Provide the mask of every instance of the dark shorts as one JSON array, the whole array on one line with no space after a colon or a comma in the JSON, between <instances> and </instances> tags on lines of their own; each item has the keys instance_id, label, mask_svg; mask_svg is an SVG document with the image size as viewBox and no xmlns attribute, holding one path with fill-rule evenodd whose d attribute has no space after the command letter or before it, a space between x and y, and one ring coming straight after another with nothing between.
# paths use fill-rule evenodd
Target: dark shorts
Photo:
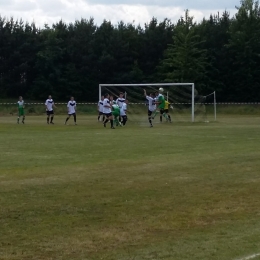
<instances>
[{"instance_id":1,"label":"dark shorts","mask_svg":"<svg viewBox=\"0 0 260 260\"><path fill-rule=\"evenodd\" d=\"M52 111L46 111L46 113L49 117L49 115L53 115L54 113L53 109Z\"/></svg>"},{"instance_id":2,"label":"dark shorts","mask_svg":"<svg viewBox=\"0 0 260 260\"><path fill-rule=\"evenodd\" d=\"M74 116L77 114L75 113L68 113L69 116L73 115Z\"/></svg>"},{"instance_id":3,"label":"dark shorts","mask_svg":"<svg viewBox=\"0 0 260 260\"><path fill-rule=\"evenodd\" d=\"M160 113L161 115L166 111L164 109L160 109Z\"/></svg>"},{"instance_id":4,"label":"dark shorts","mask_svg":"<svg viewBox=\"0 0 260 260\"><path fill-rule=\"evenodd\" d=\"M149 110L148 111L148 116L151 116L153 112Z\"/></svg>"},{"instance_id":5,"label":"dark shorts","mask_svg":"<svg viewBox=\"0 0 260 260\"><path fill-rule=\"evenodd\" d=\"M99 115L103 115L104 113L99 111Z\"/></svg>"},{"instance_id":6,"label":"dark shorts","mask_svg":"<svg viewBox=\"0 0 260 260\"><path fill-rule=\"evenodd\" d=\"M164 113L168 113L169 111L169 109L164 109Z\"/></svg>"},{"instance_id":7,"label":"dark shorts","mask_svg":"<svg viewBox=\"0 0 260 260\"><path fill-rule=\"evenodd\" d=\"M112 113L103 113L107 118L112 116Z\"/></svg>"}]
</instances>

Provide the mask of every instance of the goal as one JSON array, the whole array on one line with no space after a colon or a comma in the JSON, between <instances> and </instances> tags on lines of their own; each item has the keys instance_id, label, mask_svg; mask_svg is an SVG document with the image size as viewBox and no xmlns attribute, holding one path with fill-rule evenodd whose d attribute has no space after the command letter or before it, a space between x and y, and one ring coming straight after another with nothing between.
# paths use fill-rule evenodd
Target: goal
<instances>
[{"instance_id":1,"label":"goal","mask_svg":"<svg viewBox=\"0 0 260 260\"><path fill-rule=\"evenodd\" d=\"M116 99L121 91L124 93L125 98L127 98L129 102L129 113L134 112L135 115L144 109L146 104L146 100L143 93L144 88L149 96L150 93L157 91L160 87L164 89L164 95L166 100L169 101L172 110L169 112L173 114L173 121L192 121L190 122L201 121L205 119L205 115L202 116L203 113L197 113L202 106L199 105L200 99L196 105L196 99L199 95L195 87L194 83L149 83L145 84L99 84L99 99L106 93L112 94Z\"/></svg>"}]
</instances>

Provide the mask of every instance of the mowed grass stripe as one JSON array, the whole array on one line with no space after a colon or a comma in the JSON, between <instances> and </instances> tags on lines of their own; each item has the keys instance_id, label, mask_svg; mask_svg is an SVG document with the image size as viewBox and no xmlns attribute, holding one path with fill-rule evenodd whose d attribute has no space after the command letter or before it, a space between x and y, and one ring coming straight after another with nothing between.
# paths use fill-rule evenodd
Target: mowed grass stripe
<instances>
[{"instance_id":1,"label":"mowed grass stripe","mask_svg":"<svg viewBox=\"0 0 260 260\"><path fill-rule=\"evenodd\" d=\"M0 217L1 230L0 243L0 258L7 259L172 259L229 259L258 252L259 244L258 230L259 206L259 154L257 141L259 128L253 117L249 125L247 117L245 127L241 127L242 118L238 118L239 122L224 117L219 123L209 124L189 124L157 125L152 129L131 123L125 128L115 130L105 129L92 118L86 117L79 126L64 126L59 117L55 126L45 126L43 117L28 117L26 125L0 124L1 140L4 152L0 158L0 200L1 204Z\"/></svg>"}]
</instances>

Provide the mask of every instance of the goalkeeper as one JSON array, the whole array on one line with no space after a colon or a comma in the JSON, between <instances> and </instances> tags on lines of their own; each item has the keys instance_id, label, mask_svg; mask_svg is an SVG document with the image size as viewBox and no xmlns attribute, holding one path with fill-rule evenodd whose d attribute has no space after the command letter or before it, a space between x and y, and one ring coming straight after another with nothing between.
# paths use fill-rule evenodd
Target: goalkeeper
<instances>
[{"instance_id":1,"label":"goalkeeper","mask_svg":"<svg viewBox=\"0 0 260 260\"><path fill-rule=\"evenodd\" d=\"M165 105L163 115L163 116L167 119L165 120L171 123L171 116L169 114L169 110L170 104L166 99L165 101ZM162 113L160 116L160 120L162 123Z\"/></svg>"},{"instance_id":2,"label":"goalkeeper","mask_svg":"<svg viewBox=\"0 0 260 260\"><path fill-rule=\"evenodd\" d=\"M112 113L114 120L114 124L115 122L116 126L120 126L118 125L122 126L120 122L119 121L120 111L120 107L115 103L117 102L113 100L113 97L111 97L112 107Z\"/></svg>"}]
</instances>

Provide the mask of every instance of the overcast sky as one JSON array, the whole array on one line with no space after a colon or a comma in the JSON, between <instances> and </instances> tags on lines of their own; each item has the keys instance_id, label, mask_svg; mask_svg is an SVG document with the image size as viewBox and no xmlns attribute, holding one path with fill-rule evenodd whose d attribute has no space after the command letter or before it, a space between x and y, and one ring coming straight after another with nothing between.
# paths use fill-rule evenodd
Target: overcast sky
<instances>
[{"instance_id":1,"label":"overcast sky","mask_svg":"<svg viewBox=\"0 0 260 260\"><path fill-rule=\"evenodd\" d=\"M73 22L82 18L88 19L93 16L96 24L100 24L104 19L109 20L114 24L121 21L138 24L142 26L150 21L152 17L156 17L161 22L164 18L168 18L173 22L179 19L184 13L184 9L189 9L191 14L197 22L199 21L204 17L208 18L210 14L217 14L218 10L221 14L225 9L233 16L236 11L235 7L240 5L240 0L0 0L0 15L7 18L14 17L16 20L22 18L22 21L35 22L37 27L42 27L45 23L51 25L62 19L65 23Z\"/></svg>"}]
</instances>

